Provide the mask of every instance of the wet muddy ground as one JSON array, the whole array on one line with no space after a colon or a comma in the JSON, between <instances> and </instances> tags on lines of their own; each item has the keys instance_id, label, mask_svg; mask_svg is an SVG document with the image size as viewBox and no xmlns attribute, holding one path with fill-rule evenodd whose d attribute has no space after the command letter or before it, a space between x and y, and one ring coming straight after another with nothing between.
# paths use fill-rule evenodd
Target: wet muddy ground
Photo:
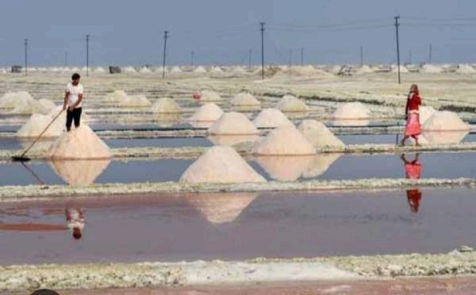
<instances>
[{"instance_id":1,"label":"wet muddy ground","mask_svg":"<svg viewBox=\"0 0 476 295\"><path fill-rule=\"evenodd\" d=\"M379 192L320 193L259 193L189 194L134 196L117 198L111 197L99 197L95 200L77 198L67 198L55 201L8 203L0 203L0 260L2 265L23 264L125 261L186 261L219 259L228 260L239 260L260 257L278 258L413 253L445 253L464 245L475 245L476 201L473 190L460 188L456 189L432 189ZM81 239L74 239L66 218L66 210L80 210L84 216L84 226Z\"/></svg>"}]
</instances>

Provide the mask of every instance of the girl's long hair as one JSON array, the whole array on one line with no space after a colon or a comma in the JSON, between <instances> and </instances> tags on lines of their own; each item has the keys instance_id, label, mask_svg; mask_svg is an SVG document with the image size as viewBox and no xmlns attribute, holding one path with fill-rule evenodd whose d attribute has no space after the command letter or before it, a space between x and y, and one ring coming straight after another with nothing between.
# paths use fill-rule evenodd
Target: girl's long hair
<instances>
[{"instance_id":1,"label":"girl's long hair","mask_svg":"<svg viewBox=\"0 0 476 295\"><path fill-rule=\"evenodd\" d=\"M414 89L415 94L419 95L419 91L418 86L417 84L412 84L411 87L411 89Z\"/></svg>"}]
</instances>

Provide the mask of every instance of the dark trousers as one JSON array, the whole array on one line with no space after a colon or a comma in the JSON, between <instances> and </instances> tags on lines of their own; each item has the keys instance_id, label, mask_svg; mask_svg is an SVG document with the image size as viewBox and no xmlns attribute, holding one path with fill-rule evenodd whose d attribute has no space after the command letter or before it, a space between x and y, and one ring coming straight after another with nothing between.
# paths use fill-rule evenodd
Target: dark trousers
<instances>
[{"instance_id":1,"label":"dark trousers","mask_svg":"<svg viewBox=\"0 0 476 295\"><path fill-rule=\"evenodd\" d=\"M77 129L80 125L80 121L82 110L81 106L80 108L77 108L72 111L71 112L68 108L67 112L66 125L67 131L70 131L71 129L72 123L74 119L74 124Z\"/></svg>"}]
</instances>

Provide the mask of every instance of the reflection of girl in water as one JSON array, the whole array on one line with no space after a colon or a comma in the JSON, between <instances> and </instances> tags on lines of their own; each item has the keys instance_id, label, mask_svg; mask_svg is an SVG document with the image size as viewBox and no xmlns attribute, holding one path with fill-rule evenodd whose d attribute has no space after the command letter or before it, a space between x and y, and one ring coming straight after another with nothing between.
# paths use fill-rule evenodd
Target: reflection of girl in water
<instances>
[{"instance_id":1,"label":"reflection of girl in water","mask_svg":"<svg viewBox=\"0 0 476 295\"><path fill-rule=\"evenodd\" d=\"M408 161L403 153L401 158L404 163L405 174L407 179L412 179L416 180L421 178L422 166L419 160L419 154L417 153L413 161ZM414 188L406 191L408 202L412 213L417 213L419 209L420 202L422 197L422 192L418 189Z\"/></svg>"},{"instance_id":2,"label":"reflection of girl in water","mask_svg":"<svg viewBox=\"0 0 476 295\"><path fill-rule=\"evenodd\" d=\"M78 208L67 207L65 210L66 219L68 228L72 231L72 235L74 239L78 240L81 239L82 235L82 230L84 229L85 221L83 212Z\"/></svg>"}]
</instances>

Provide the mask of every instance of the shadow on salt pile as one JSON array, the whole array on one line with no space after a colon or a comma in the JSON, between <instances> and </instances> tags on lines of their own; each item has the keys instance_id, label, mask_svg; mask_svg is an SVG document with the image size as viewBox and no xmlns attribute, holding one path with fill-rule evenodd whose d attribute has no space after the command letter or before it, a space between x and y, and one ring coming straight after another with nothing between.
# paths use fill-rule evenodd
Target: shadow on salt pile
<instances>
[{"instance_id":1,"label":"shadow on salt pile","mask_svg":"<svg viewBox=\"0 0 476 295\"><path fill-rule=\"evenodd\" d=\"M54 172L64 181L69 185L80 186L84 186L88 185L93 184L98 177L106 170L110 163L110 160L66 160L62 161L51 161L50 165Z\"/></svg>"},{"instance_id":2,"label":"shadow on salt pile","mask_svg":"<svg viewBox=\"0 0 476 295\"><path fill-rule=\"evenodd\" d=\"M257 193L219 193L217 194L190 194L185 196L185 198L193 207L197 209L206 220L213 224L218 224L231 223L254 201L257 196Z\"/></svg>"}]
</instances>

